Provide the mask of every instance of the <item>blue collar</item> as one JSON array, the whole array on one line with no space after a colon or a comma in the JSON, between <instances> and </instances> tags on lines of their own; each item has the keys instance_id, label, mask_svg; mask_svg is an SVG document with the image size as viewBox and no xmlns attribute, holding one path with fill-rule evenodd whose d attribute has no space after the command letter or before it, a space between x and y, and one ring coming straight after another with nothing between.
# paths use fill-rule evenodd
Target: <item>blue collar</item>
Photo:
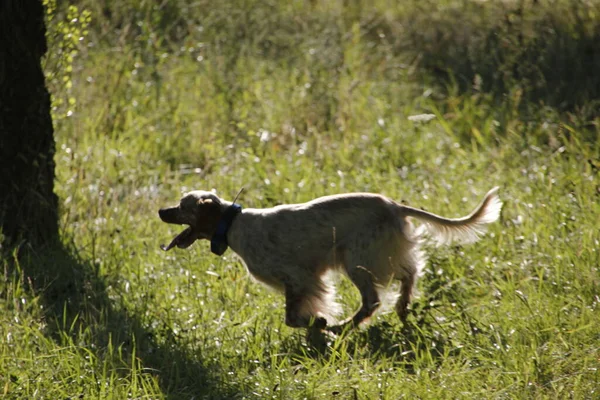
<instances>
[{"instance_id":1,"label":"blue collar","mask_svg":"<svg viewBox=\"0 0 600 400\"><path fill-rule=\"evenodd\" d=\"M242 209L241 205L234 203L232 203L225 211L222 217L219 221L215 232L211 240L211 252L217 255L222 255L226 251L228 247L227 234L230 227L233 221L238 214L241 213Z\"/></svg>"}]
</instances>

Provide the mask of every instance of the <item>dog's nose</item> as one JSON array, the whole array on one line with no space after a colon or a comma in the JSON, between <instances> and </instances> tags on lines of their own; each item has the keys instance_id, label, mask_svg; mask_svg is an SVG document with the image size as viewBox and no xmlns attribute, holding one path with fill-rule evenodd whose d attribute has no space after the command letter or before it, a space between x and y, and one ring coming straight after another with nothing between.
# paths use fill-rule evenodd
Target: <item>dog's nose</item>
<instances>
[{"instance_id":1,"label":"dog's nose","mask_svg":"<svg viewBox=\"0 0 600 400\"><path fill-rule=\"evenodd\" d=\"M167 208L161 208L160 210L159 208L158 214L162 221L163 220L167 217L167 216L169 209Z\"/></svg>"},{"instance_id":2,"label":"dog's nose","mask_svg":"<svg viewBox=\"0 0 600 400\"><path fill-rule=\"evenodd\" d=\"M169 208L161 208L158 213L160 218L163 222L170 223L181 223L179 222L178 213L178 208L176 207L171 207Z\"/></svg>"}]
</instances>

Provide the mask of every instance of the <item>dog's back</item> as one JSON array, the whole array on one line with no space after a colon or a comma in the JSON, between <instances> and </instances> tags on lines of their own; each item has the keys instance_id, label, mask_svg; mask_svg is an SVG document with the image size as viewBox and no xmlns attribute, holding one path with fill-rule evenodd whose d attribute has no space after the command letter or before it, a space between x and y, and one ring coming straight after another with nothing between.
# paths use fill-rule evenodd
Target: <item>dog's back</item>
<instances>
[{"instance_id":1,"label":"dog's back","mask_svg":"<svg viewBox=\"0 0 600 400\"><path fill-rule=\"evenodd\" d=\"M269 209L246 209L234 226L230 234L232 243L239 243L239 247L236 251L248 262L264 263L266 259L270 260L276 258L278 263L293 263L300 267L310 269L321 269L325 267L334 267L337 261L335 258L341 249L346 249L355 245L359 239L366 242L376 239L377 232L391 228L402 230L403 220L397 217L397 203L379 195L373 194L357 193L322 197L306 203L277 206Z\"/></svg>"}]
</instances>

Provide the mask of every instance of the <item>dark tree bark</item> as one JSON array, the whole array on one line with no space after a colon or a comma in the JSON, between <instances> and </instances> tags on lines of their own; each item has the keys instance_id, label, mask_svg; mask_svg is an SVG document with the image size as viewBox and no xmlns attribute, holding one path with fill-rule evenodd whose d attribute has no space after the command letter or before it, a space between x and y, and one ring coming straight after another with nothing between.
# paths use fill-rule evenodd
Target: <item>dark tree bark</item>
<instances>
[{"instance_id":1,"label":"dark tree bark","mask_svg":"<svg viewBox=\"0 0 600 400\"><path fill-rule=\"evenodd\" d=\"M47 50L46 30L42 0L0 0L0 227L5 238L5 244L25 240L37 246L41 246L58 239L57 198L53 191L55 168L54 158L55 146L50 108L50 96L45 84L41 61Z\"/></svg>"}]
</instances>

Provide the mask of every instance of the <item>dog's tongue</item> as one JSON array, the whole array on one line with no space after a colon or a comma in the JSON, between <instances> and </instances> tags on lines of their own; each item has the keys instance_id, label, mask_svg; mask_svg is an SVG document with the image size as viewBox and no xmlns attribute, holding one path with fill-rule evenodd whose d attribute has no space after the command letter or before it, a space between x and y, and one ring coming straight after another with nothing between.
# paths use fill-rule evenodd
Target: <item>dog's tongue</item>
<instances>
[{"instance_id":1,"label":"dog's tongue","mask_svg":"<svg viewBox=\"0 0 600 400\"><path fill-rule=\"evenodd\" d=\"M188 227L182 232L176 236L168 246L162 245L160 246L162 250L167 251L171 249L176 246L180 248L186 248L190 246L196 239L193 234L191 227Z\"/></svg>"}]
</instances>

